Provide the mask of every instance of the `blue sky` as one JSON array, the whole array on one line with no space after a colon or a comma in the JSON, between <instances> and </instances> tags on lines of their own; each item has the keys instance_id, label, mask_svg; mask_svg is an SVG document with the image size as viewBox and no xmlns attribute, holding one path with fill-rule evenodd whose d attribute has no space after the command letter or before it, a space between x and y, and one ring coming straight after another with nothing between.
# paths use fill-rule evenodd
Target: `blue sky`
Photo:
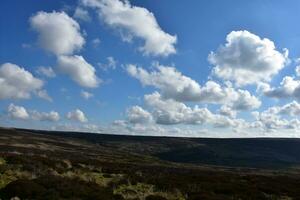
<instances>
[{"instance_id":1,"label":"blue sky","mask_svg":"<svg viewBox=\"0 0 300 200\"><path fill-rule=\"evenodd\" d=\"M262 136L299 137L300 123L298 119L300 112L300 84L299 49L300 31L297 25L297 14L300 2L295 0L287 2L275 0L236 1L199 1L193 0L186 2L170 0L158 1L84 0L69 1L5 0L0 2L0 94L0 126L33 128L57 130L71 130L125 134L190 136L203 137L252 137Z\"/></svg>"}]
</instances>

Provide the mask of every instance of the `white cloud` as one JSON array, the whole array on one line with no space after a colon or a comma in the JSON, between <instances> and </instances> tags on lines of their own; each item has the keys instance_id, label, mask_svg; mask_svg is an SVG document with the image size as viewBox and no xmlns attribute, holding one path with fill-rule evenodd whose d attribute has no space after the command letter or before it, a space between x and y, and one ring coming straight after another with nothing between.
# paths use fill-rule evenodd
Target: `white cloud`
<instances>
[{"instance_id":1,"label":"white cloud","mask_svg":"<svg viewBox=\"0 0 300 200\"><path fill-rule=\"evenodd\" d=\"M87 122L88 120L85 115L81 110L77 109L76 110L68 112L67 115L67 119L80 122Z\"/></svg>"},{"instance_id":2,"label":"white cloud","mask_svg":"<svg viewBox=\"0 0 300 200\"><path fill-rule=\"evenodd\" d=\"M235 118L237 113L234 109L233 111L232 108L228 106L224 105L219 109L219 113L222 115L227 116L233 118Z\"/></svg>"},{"instance_id":3,"label":"white cloud","mask_svg":"<svg viewBox=\"0 0 300 200\"><path fill-rule=\"evenodd\" d=\"M261 128L267 130L278 129L286 126L289 123L285 120L282 120L280 117L280 116L273 114L264 112L260 113L258 112L254 112L252 113L256 120L252 126L256 128Z\"/></svg>"},{"instance_id":4,"label":"white cloud","mask_svg":"<svg viewBox=\"0 0 300 200\"><path fill-rule=\"evenodd\" d=\"M30 18L30 22L32 29L38 33L38 42L40 46L46 50L51 52L57 55L67 54L71 54L76 51L81 49L85 42L83 37L80 32L80 27L78 23L64 12L54 12L49 13L41 11L35 15Z\"/></svg>"},{"instance_id":5,"label":"white cloud","mask_svg":"<svg viewBox=\"0 0 300 200\"><path fill-rule=\"evenodd\" d=\"M294 101L281 107L279 112L280 114L284 114L292 116L300 116L300 104L298 102Z\"/></svg>"},{"instance_id":6,"label":"white cloud","mask_svg":"<svg viewBox=\"0 0 300 200\"><path fill-rule=\"evenodd\" d=\"M294 98L298 100L300 100L300 81L295 79L294 77L286 76L285 76L281 82L279 87L272 88L268 85L265 86L261 89L264 94L269 97L280 99L287 98Z\"/></svg>"},{"instance_id":7,"label":"white cloud","mask_svg":"<svg viewBox=\"0 0 300 200\"><path fill-rule=\"evenodd\" d=\"M110 69L115 70L117 66L117 61L114 57L110 56L105 59L107 59L107 63L105 64L99 63L99 66L102 70L107 71Z\"/></svg>"},{"instance_id":8,"label":"white cloud","mask_svg":"<svg viewBox=\"0 0 300 200\"><path fill-rule=\"evenodd\" d=\"M118 126L125 127L127 125L127 121L123 120L116 120L114 121L113 121L112 125L114 126Z\"/></svg>"},{"instance_id":9,"label":"white cloud","mask_svg":"<svg viewBox=\"0 0 300 200\"><path fill-rule=\"evenodd\" d=\"M142 124L147 123L151 123L153 119L151 113L150 113L139 106L133 106L127 110L127 117L129 122L134 124L138 124L138 123Z\"/></svg>"},{"instance_id":10,"label":"white cloud","mask_svg":"<svg viewBox=\"0 0 300 200\"><path fill-rule=\"evenodd\" d=\"M54 78L56 75L54 71L51 67L47 67L41 66L42 67L38 67L37 72L36 70L37 73L45 76L49 78Z\"/></svg>"},{"instance_id":11,"label":"white cloud","mask_svg":"<svg viewBox=\"0 0 300 200\"><path fill-rule=\"evenodd\" d=\"M54 101L53 100L49 95L46 90L40 90L36 92L36 94L37 96L50 102Z\"/></svg>"},{"instance_id":12,"label":"white cloud","mask_svg":"<svg viewBox=\"0 0 300 200\"><path fill-rule=\"evenodd\" d=\"M235 110L249 110L259 108L261 104L261 101L256 98L256 97L252 95L246 90L240 90L240 89L235 92L232 92L232 95L236 95L237 97L230 103L228 105ZM229 93L228 95L230 95Z\"/></svg>"},{"instance_id":13,"label":"white cloud","mask_svg":"<svg viewBox=\"0 0 300 200\"><path fill-rule=\"evenodd\" d=\"M93 94L86 91L81 91L80 95L82 95L80 96L87 100L88 99L89 99L94 96Z\"/></svg>"},{"instance_id":14,"label":"white cloud","mask_svg":"<svg viewBox=\"0 0 300 200\"><path fill-rule=\"evenodd\" d=\"M187 106L183 103L170 99L163 99L159 93L155 92L155 93L149 95L145 95L145 101L148 106L152 109L153 116L156 121L156 123L161 124L181 124L179 123L188 124L209 124L215 127L227 127L236 128L243 127L245 123L242 119L232 119L222 115L215 114L210 111L206 108L199 108L197 105L193 108Z\"/></svg>"},{"instance_id":15,"label":"white cloud","mask_svg":"<svg viewBox=\"0 0 300 200\"><path fill-rule=\"evenodd\" d=\"M102 41L98 38L96 38L92 40L92 43L95 48L99 46L101 42Z\"/></svg>"},{"instance_id":16,"label":"white cloud","mask_svg":"<svg viewBox=\"0 0 300 200\"><path fill-rule=\"evenodd\" d=\"M196 112L197 107L194 111L193 109L188 107L184 104L180 102L178 102L172 99L163 99L159 93L155 91L155 93L149 95L145 95L145 101L148 106L153 109L153 116L155 117L156 123L161 124L177 124L181 123L196 124L201 124L207 119L205 115L207 114L206 110L201 110L197 115Z\"/></svg>"},{"instance_id":17,"label":"white cloud","mask_svg":"<svg viewBox=\"0 0 300 200\"><path fill-rule=\"evenodd\" d=\"M270 81L273 75L277 74L285 65L288 61L288 51L286 50L282 53L276 50L274 43L270 40L266 38L261 39L260 37L247 31L233 31L226 36L226 44L219 47L219 48L216 52L212 52L209 56L209 62L215 66L213 69L213 74L225 80L233 80L237 85L241 86L249 84L255 84L259 82Z\"/></svg>"},{"instance_id":18,"label":"white cloud","mask_svg":"<svg viewBox=\"0 0 300 200\"><path fill-rule=\"evenodd\" d=\"M18 119L25 120L29 119L29 115L27 111L24 107L20 106L17 106L13 104L10 104L8 107L7 113L8 111L8 116L14 119Z\"/></svg>"},{"instance_id":19,"label":"white cloud","mask_svg":"<svg viewBox=\"0 0 300 200\"><path fill-rule=\"evenodd\" d=\"M14 119L28 120L33 119L31 120L46 121L57 122L60 118L59 114L58 113L54 111L50 111L49 113L45 112L40 112L33 110L32 112L31 110L27 111L26 108L12 104L11 103L8 107L7 112L8 112L8 116Z\"/></svg>"},{"instance_id":20,"label":"white cloud","mask_svg":"<svg viewBox=\"0 0 300 200\"><path fill-rule=\"evenodd\" d=\"M300 76L300 66L296 66L295 71L297 76Z\"/></svg>"},{"instance_id":21,"label":"white cloud","mask_svg":"<svg viewBox=\"0 0 300 200\"><path fill-rule=\"evenodd\" d=\"M282 116L277 114L283 114L287 111L291 111L289 108L286 110L283 110L287 108L272 107L262 112L252 112L253 116L255 117L256 121L251 124L252 128L259 128L269 132L270 131L276 131L280 130L280 131L288 129L300 129L300 122L298 119L294 118L290 120L289 120L282 118Z\"/></svg>"},{"instance_id":22,"label":"white cloud","mask_svg":"<svg viewBox=\"0 0 300 200\"><path fill-rule=\"evenodd\" d=\"M153 13L152 13L145 8L131 5L129 1L111 0L83 0L80 2L84 5L97 9L98 14L100 19L104 21L107 25L121 30L125 36L126 40L129 38L136 37L144 40L145 42L144 46L143 46L138 49L146 54L166 56L176 53L175 45L177 41L177 37L169 34L163 31L159 25Z\"/></svg>"},{"instance_id":23,"label":"white cloud","mask_svg":"<svg viewBox=\"0 0 300 200\"><path fill-rule=\"evenodd\" d=\"M79 7L76 8L73 16L74 18L79 19L83 21L87 21L87 22L91 20L91 18L88 12L88 11L83 8L79 6Z\"/></svg>"},{"instance_id":24,"label":"white cloud","mask_svg":"<svg viewBox=\"0 0 300 200\"><path fill-rule=\"evenodd\" d=\"M117 120L112 123L112 126L108 127L106 131L106 132L110 132L114 134L118 134L137 135L150 135L154 136L155 135L159 136L164 135L170 135L174 136L174 132L169 132L164 125L164 127L163 127L159 125L150 123L129 123L128 121L122 120Z\"/></svg>"},{"instance_id":25,"label":"white cloud","mask_svg":"<svg viewBox=\"0 0 300 200\"><path fill-rule=\"evenodd\" d=\"M59 113L54 111L50 111L49 113L44 112L32 111L29 113L31 114L31 118L35 120L42 121L50 121L55 122L59 121L60 117Z\"/></svg>"},{"instance_id":26,"label":"white cloud","mask_svg":"<svg viewBox=\"0 0 300 200\"><path fill-rule=\"evenodd\" d=\"M58 67L61 72L69 75L73 81L84 87L88 87L93 88L97 87L101 81L96 75L96 71L94 67L87 62L85 60L82 56L75 55L73 56L59 56L58 59Z\"/></svg>"},{"instance_id":27,"label":"white cloud","mask_svg":"<svg viewBox=\"0 0 300 200\"><path fill-rule=\"evenodd\" d=\"M0 99L7 99L11 98L16 99L26 99L30 98L32 92L34 92L42 88L43 84L43 81L34 77L31 73L20 67L14 64L10 63L5 63L0 66Z\"/></svg>"},{"instance_id":28,"label":"white cloud","mask_svg":"<svg viewBox=\"0 0 300 200\"><path fill-rule=\"evenodd\" d=\"M236 118L236 112L229 107L223 106L218 110L220 114L216 114L205 108L201 108L198 106L191 107L181 102L176 101L172 99L164 99L157 91L144 97L148 111L138 106L132 107L134 111L126 112L132 114L133 122L130 122L131 117L127 117L127 121L121 120L115 122L115 125L126 129L135 133L141 133L143 130L148 133L151 128L158 128L162 125L173 125L173 127L180 124L191 125L199 125L212 131L216 131L216 128L222 128L222 134L215 136L221 137L227 134L227 131L231 132L229 137L243 137L239 134L245 134L249 137L266 136L265 133L267 133L271 136L276 136L291 135L295 136L295 130L300 130L300 120L295 117L300 115L300 105L295 101L282 106L271 107L263 112L252 112L255 119L254 121L245 121L244 119ZM282 117L286 115L294 117L289 120ZM169 134L169 132L163 131L162 134ZM209 132L210 135L215 133Z\"/></svg>"},{"instance_id":29,"label":"white cloud","mask_svg":"<svg viewBox=\"0 0 300 200\"><path fill-rule=\"evenodd\" d=\"M78 124L70 123L63 123L59 124L56 124L50 128L51 130L60 131L70 131L83 132L87 132L92 133L90 132L97 133L103 133L102 127L98 125L86 123L76 123ZM107 131L106 132L107 134Z\"/></svg>"},{"instance_id":30,"label":"white cloud","mask_svg":"<svg viewBox=\"0 0 300 200\"><path fill-rule=\"evenodd\" d=\"M295 117L296 116L300 116L300 104L298 102L294 101L291 101L293 102L284 105L280 107L281 106L276 106L268 108L268 110L264 112L267 112L265 113L277 114L286 115Z\"/></svg>"},{"instance_id":31,"label":"white cloud","mask_svg":"<svg viewBox=\"0 0 300 200\"><path fill-rule=\"evenodd\" d=\"M251 95L248 91L239 89L240 90L235 90L234 88L226 86L222 86L214 81L207 81L204 86L200 86L197 82L192 79L188 77L183 75L179 72L173 67L167 67L159 65L156 66L157 70L150 72L131 64L127 66L127 71L131 76L136 78L145 86L153 86L161 90L163 98L169 99L173 99L177 101L184 102L197 102L206 103L221 104L225 104L237 110L248 110L257 108L262 104L255 96Z\"/></svg>"}]
</instances>

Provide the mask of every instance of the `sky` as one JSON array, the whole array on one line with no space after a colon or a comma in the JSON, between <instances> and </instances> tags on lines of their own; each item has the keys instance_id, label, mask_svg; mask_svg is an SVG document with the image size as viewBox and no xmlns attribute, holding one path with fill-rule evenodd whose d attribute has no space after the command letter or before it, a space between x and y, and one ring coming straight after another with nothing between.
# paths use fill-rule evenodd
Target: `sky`
<instances>
[{"instance_id":1,"label":"sky","mask_svg":"<svg viewBox=\"0 0 300 200\"><path fill-rule=\"evenodd\" d=\"M174 136L205 137L300 137L300 30L297 15L300 5L300 1L260 0L246 1L230 0L226 1L208 0L198 1L162 0L164 1L80 0L57 1L49 0L2 0L0 4L0 126L65 131L80 131L115 134Z\"/></svg>"}]
</instances>

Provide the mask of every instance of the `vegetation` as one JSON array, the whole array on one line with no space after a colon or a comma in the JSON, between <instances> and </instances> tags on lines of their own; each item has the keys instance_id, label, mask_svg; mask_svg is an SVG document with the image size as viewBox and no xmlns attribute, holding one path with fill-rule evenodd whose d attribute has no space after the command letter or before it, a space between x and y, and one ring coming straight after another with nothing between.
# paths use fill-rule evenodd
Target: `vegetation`
<instances>
[{"instance_id":1,"label":"vegetation","mask_svg":"<svg viewBox=\"0 0 300 200\"><path fill-rule=\"evenodd\" d=\"M248 200L255 199L278 200L300 199L300 175L297 165L286 164L286 168L277 168L273 166L273 169L231 167L196 164L189 162L170 162L174 157L167 159L161 159L170 152L177 150L165 141L172 143L177 142L182 151L188 151L182 147L194 148L198 145L188 141L183 144L184 139L180 142L171 138L160 140L156 138L149 139L144 145L140 145L141 140L137 137L128 139L124 136L123 140L109 136L96 140L91 140L80 135L58 135L54 133L43 132L38 134L22 130L0 130L0 199L7 200L17 197L21 199L50 200L82 200L128 200L228 200ZM123 145L116 148L116 144ZM134 150L138 147L144 148Z\"/></svg>"}]
</instances>

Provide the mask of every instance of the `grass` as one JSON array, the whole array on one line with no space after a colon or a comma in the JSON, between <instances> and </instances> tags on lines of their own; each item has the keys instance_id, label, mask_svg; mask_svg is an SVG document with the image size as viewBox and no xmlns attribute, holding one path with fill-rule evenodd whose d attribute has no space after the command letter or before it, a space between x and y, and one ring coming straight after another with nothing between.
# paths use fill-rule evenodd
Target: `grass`
<instances>
[{"instance_id":1,"label":"grass","mask_svg":"<svg viewBox=\"0 0 300 200\"><path fill-rule=\"evenodd\" d=\"M5 187L10 183L19 179L25 178L29 179L32 178L32 174L29 172L20 170L19 167L20 166L14 166L8 165L5 159L1 157L0 160L0 189L4 188Z\"/></svg>"},{"instance_id":2,"label":"grass","mask_svg":"<svg viewBox=\"0 0 300 200\"><path fill-rule=\"evenodd\" d=\"M0 157L0 166L3 165L5 165L6 164L6 160L4 158Z\"/></svg>"},{"instance_id":3,"label":"grass","mask_svg":"<svg viewBox=\"0 0 300 200\"><path fill-rule=\"evenodd\" d=\"M232 168L218 166L207 166L166 161L146 152L155 152L155 154L161 150L166 152L170 147L160 140L154 139L150 140L152 148L148 149L146 144L143 150L134 150L134 141L139 139L130 138L130 145L124 147L125 151L119 151L115 146L111 147L111 141L102 140L94 143L84 139L73 138L49 135L40 135L28 133L13 132L1 133L6 136L5 142L0 140L0 200L8 200L18 195L21 199L48 200L145 200L266 200L300 200L300 173L296 170L268 170L262 169ZM14 137L10 146L8 139L12 135L19 137ZM184 149L184 144L179 143L180 147ZM41 143L46 144L41 149ZM113 145L119 142L114 141ZM188 153L195 153L194 151Z\"/></svg>"}]
</instances>

